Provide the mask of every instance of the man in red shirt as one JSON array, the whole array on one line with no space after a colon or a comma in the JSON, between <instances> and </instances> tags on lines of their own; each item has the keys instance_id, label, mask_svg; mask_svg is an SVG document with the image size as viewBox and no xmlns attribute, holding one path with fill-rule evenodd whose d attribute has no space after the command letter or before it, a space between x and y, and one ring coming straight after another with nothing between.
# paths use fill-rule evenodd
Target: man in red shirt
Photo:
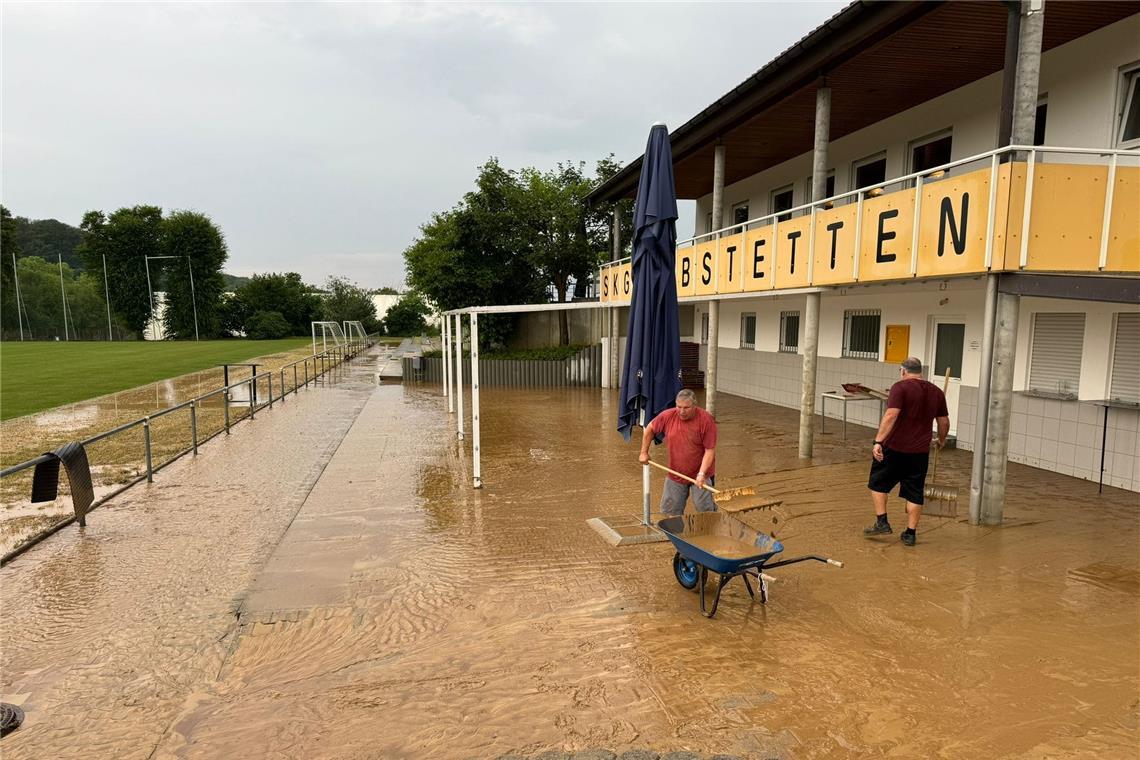
<instances>
[{"instance_id":1,"label":"man in red shirt","mask_svg":"<svg viewBox=\"0 0 1140 760\"><path fill-rule=\"evenodd\" d=\"M695 393L685 388L677 394L674 407L661 412L644 428L639 461L648 463L650 442L659 434L664 436L669 452L669 468L693 478L697 482L696 486L671 474L666 478L660 509L665 515L679 515L683 513L691 491L696 510L702 512L717 511L711 493L702 487L706 483L710 486L714 485L717 425L711 414L695 405Z\"/></svg>"},{"instance_id":2,"label":"man in red shirt","mask_svg":"<svg viewBox=\"0 0 1140 760\"><path fill-rule=\"evenodd\" d=\"M871 490L877 518L875 524L864 529L864 535L890 534L892 530L887 518L887 497L895 485L900 485L900 496L906 500L907 528L900 537L905 546L913 546L924 499L924 491L931 441L932 422L937 421L937 445L940 449L944 444L949 430L948 412L944 393L935 385L923 379L921 361L913 356L903 361L900 369L901 379L892 386L887 401L887 408L880 423L872 450L873 458L868 485Z\"/></svg>"}]
</instances>

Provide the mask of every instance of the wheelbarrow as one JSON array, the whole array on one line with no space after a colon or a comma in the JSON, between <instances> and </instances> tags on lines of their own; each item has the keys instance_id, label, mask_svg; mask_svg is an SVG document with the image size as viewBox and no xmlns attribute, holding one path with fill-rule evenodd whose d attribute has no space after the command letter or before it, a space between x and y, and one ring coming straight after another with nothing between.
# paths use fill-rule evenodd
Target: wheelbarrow
<instances>
[{"instance_id":1,"label":"wheelbarrow","mask_svg":"<svg viewBox=\"0 0 1140 760\"><path fill-rule=\"evenodd\" d=\"M843 568L843 562L816 555L808 555L771 562L773 557L784 550L781 542L764 533L754 530L736 517L718 512L700 512L666 518L659 521L658 526L675 546L676 553L673 559L674 573L681 586L687 589L699 588L700 609L703 615L711 619L716 613L723 589L734 577L741 576L751 598L756 598L749 576L756 579L760 592L760 603L767 603L769 578L762 571L806 561L817 561ZM706 609L705 585L710 571L720 576L710 610Z\"/></svg>"}]
</instances>

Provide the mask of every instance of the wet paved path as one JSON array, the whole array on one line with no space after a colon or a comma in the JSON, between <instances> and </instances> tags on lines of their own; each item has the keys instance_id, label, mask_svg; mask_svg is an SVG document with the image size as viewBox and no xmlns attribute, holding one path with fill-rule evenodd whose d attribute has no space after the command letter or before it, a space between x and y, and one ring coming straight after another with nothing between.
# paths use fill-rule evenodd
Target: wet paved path
<instances>
[{"instance_id":1,"label":"wet paved path","mask_svg":"<svg viewBox=\"0 0 1140 760\"><path fill-rule=\"evenodd\" d=\"M216 445L185 468L93 517L87 536L65 533L4 571L3 694L22 696L30 723L0 745L6 757L488 757L596 747L723 752L752 757L1135 757L1140 669L1140 534L1136 496L1029 468L1011 466L1010 524L998 531L935 518L923 521L916 549L857 535L869 517L864 448L823 436L812 468L794 459L797 413L724 396L718 466L722 486L745 479L786 498L784 507L751 515L754 525L776 531L790 554L821 552L847 561L844 570L806 564L778 570L769 605L751 604L739 585L728 586L716 620L706 621L672 575L668 545L610 548L585 525L586 518L638 511L639 472L612 426L614 395L596 390L483 390L484 490L475 492L438 390L429 386L366 386L363 373L339 387L314 391L242 432L266 447L270 421L282 442L258 463L250 446ZM943 467L951 483L967 485L969 455L954 452ZM204 456L232 462L224 474L205 477ZM303 468L287 436L307 444Z\"/></svg>"}]
</instances>

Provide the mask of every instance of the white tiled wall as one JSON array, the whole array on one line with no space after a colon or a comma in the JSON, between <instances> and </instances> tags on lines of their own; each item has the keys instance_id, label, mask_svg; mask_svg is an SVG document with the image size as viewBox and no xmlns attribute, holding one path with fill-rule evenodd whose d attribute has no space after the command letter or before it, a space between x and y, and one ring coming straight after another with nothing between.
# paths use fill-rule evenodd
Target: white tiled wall
<instances>
[{"instance_id":1,"label":"white tiled wall","mask_svg":"<svg viewBox=\"0 0 1140 760\"><path fill-rule=\"evenodd\" d=\"M1096 482L1098 478L1103 436L1104 440L1104 484L1140 492L1140 452L1137 448L1140 412L1127 409L1109 409L1107 432L1105 436L1103 408L1087 402L1046 399L1014 393L1008 459L1012 461ZM970 450L974 449L977 388L964 386L961 390L958 447Z\"/></svg>"}]
</instances>

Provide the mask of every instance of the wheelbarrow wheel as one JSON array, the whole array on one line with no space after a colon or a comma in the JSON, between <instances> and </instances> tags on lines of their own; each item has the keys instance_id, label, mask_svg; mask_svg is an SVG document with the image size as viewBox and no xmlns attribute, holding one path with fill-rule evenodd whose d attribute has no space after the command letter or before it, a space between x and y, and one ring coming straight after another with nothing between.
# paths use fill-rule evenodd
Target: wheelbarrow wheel
<instances>
[{"instance_id":1,"label":"wheelbarrow wheel","mask_svg":"<svg viewBox=\"0 0 1140 760\"><path fill-rule=\"evenodd\" d=\"M682 557L679 553L676 553L673 562L673 566L676 578L681 586L692 591L697 585L699 580L699 565L693 561Z\"/></svg>"}]
</instances>

